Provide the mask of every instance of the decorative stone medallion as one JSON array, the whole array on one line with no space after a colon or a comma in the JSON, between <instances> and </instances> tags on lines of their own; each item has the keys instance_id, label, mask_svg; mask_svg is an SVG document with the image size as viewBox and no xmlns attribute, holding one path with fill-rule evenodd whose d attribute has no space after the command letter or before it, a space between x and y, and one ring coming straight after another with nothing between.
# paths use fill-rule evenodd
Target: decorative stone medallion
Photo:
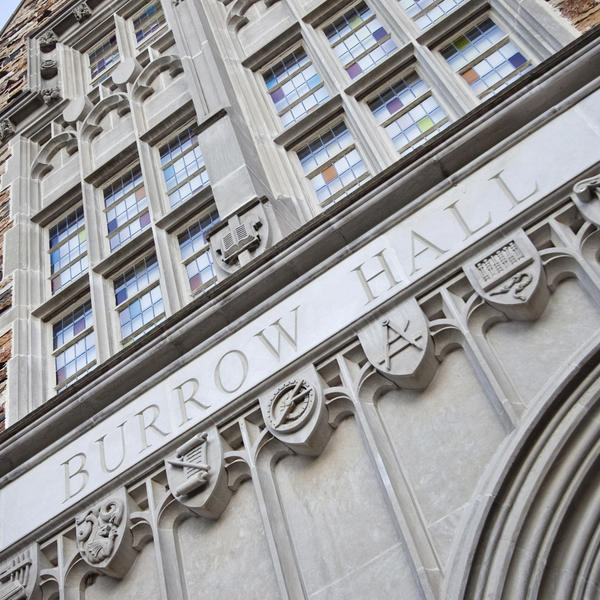
<instances>
[{"instance_id":1,"label":"decorative stone medallion","mask_svg":"<svg viewBox=\"0 0 600 600\"><path fill-rule=\"evenodd\" d=\"M516 230L508 237L488 249L465 266L464 270L473 288L483 299L512 319L519 320L536 319L544 309L548 298L548 293L543 268L536 248L522 230Z\"/></svg>"},{"instance_id":2,"label":"decorative stone medallion","mask_svg":"<svg viewBox=\"0 0 600 600\"><path fill-rule=\"evenodd\" d=\"M297 453L306 455L317 456L322 450L330 437L331 429L328 422L326 406L319 388L312 382L318 380L318 376L312 367L307 367L297 374L297 376L276 387L266 391L260 398L261 409L265 424L271 435Z\"/></svg>"},{"instance_id":3,"label":"decorative stone medallion","mask_svg":"<svg viewBox=\"0 0 600 600\"><path fill-rule=\"evenodd\" d=\"M38 580L39 570L39 552L36 544L29 548L15 555L0 566L0 600L28 600L32 598Z\"/></svg>"},{"instance_id":4,"label":"decorative stone medallion","mask_svg":"<svg viewBox=\"0 0 600 600\"><path fill-rule=\"evenodd\" d=\"M76 538L78 551L85 562L96 571L117 578L122 578L128 570L136 557L136 552L133 548L133 537L128 525L128 509L126 492L121 490L120 496L114 496L99 502L76 517Z\"/></svg>"},{"instance_id":5,"label":"decorative stone medallion","mask_svg":"<svg viewBox=\"0 0 600 600\"><path fill-rule=\"evenodd\" d=\"M310 419L315 407L315 389L305 380L294 380L285 383L278 388L270 399L267 414L270 427L274 430L280 432L291 432L300 428Z\"/></svg>"},{"instance_id":6,"label":"decorative stone medallion","mask_svg":"<svg viewBox=\"0 0 600 600\"><path fill-rule=\"evenodd\" d=\"M40 49L44 52L51 52L56 46L58 40L56 35L53 31L49 30L41 35L39 38Z\"/></svg>"},{"instance_id":7,"label":"decorative stone medallion","mask_svg":"<svg viewBox=\"0 0 600 600\"><path fill-rule=\"evenodd\" d=\"M401 387L413 389L421 389L427 386L434 374L437 364L434 354L434 349L425 316L415 299L408 299L390 308L374 312L367 324L359 329L358 336L368 360L379 373Z\"/></svg>"},{"instance_id":8,"label":"decorative stone medallion","mask_svg":"<svg viewBox=\"0 0 600 600\"><path fill-rule=\"evenodd\" d=\"M176 449L175 454L165 459L165 464L168 484L173 497L179 502L200 516L216 519L222 513L230 499L231 491L228 486L227 473L225 469L223 448L219 433L215 426L202 433L194 436Z\"/></svg>"}]
</instances>

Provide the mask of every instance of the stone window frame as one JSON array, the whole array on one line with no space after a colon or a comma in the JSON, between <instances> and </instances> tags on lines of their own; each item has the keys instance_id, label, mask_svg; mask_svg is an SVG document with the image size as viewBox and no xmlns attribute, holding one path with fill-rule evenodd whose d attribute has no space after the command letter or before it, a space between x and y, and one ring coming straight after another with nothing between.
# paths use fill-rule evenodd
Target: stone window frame
<instances>
[{"instance_id":1,"label":"stone window frame","mask_svg":"<svg viewBox=\"0 0 600 600\"><path fill-rule=\"evenodd\" d=\"M190 299L199 296L208 289L216 284L218 280L214 257L213 257L208 240L202 248L197 249L187 257L183 257L181 250L180 236L185 233L187 229L196 225L203 219L217 212L217 219L212 221L203 231L210 232L212 228L220 222L220 218L216 204L211 200L200 209L188 217L172 232L172 236L176 243L176 245L181 267L184 272ZM203 254L208 254L210 262L213 268L213 278L208 282L204 283L195 289L191 289L191 279L187 270L187 265Z\"/></svg>"},{"instance_id":2,"label":"stone window frame","mask_svg":"<svg viewBox=\"0 0 600 600\"><path fill-rule=\"evenodd\" d=\"M108 284L112 298L111 304L114 310L116 317L115 322L117 326L117 335L116 339L118 347L122 348L127 346L147 333L168 316L168 309L163 291L161 265L156 249L153 247L142 253L136 255L128 264L122 265L120 269L111 275ZM125 337L122 334L122 325L120 317L121 313L156 287L160 289L161 300L163 307L162 313L146 322L140 327ZM131 297L127 297L121 302L117 303L115 281L129 271L148 259L153 256L156 262L157 276L155 280L151 281L144 287L135 292Z\"/></svg>"},{"instance_id":3,"label":"stone window frame","mask_svg":"<svg viewBox=\"0 0 600 600\"><path fill-rule=\"evenodd\" d=\"M445 114L445 123L434 130L438 133L454 121L452 110L446 104L444 95L439 93L439 87L432 83L428 74L423 72L422 66L412 55L410 60L401 62L395 69L386 70L383 76L379 76L369 87L357 94L357 98L367 109L368 116L375 123L377 131L383 135L385 145L389 147L397 159L408 154L429 139L426 135L417 145L404 146L401 150L397 148L383 126L377 122L369 105L379 94L398 82L412 75L416 75L429 88L420 98L433 97Z\"/></svg>"},{"instance_id":4,"label":"stone window frame","mask_svg":"<svg viewBox=\"0 0 600 600\"><path fill-rule=\"evenodd\" d=\"M167 17L162 2L159 0L150 0L137 8L137 9L134 13L127 17L128 27L131 29L136 51L137 54L142 51L165 32L168 28ZM146 7L151 4L158 4L160 7L160 11L162 14L162 21L158 27L145 36L138 42L135 30L134 20L143 14Z\"/></svg>"},{"instance_id":5,"label":"stone window frame","mask_svg":"<svg viewBox=\"0 0 600 600\"><path fill-rule=\"evenodd\" d=\"M495 92L485 93L479 96L472 90L470 85L460 76L459 71L455 71L442 55L442 50L457 38L490 18L504 33L504 38L509 42L513 42L519 51L523 54L531 68L535 67L541 59L538 51L524 40L518 31L505 21L500 14L488 7L486 10L479 12L468 19L461 21L458 26L446 32L433 43L430 47L438 64L442 66L445 72L454 78L454 82L473 100L476 105L484 102L493 96ZM508 85L517 80L520 76L514 79Z\"/></svg>"},{"instance_id":6,"label":"stone window frame","mask_svg":"<svg viewBox=\"0 0 600 600\"><path fill-rule=\"evenodd\" d=\"M153 144L155 151L158 155L159 165L159 170L161 174L161 191L166 200L166 205L169 212L175 210L182 205L191 201L193 202L203 191L210 188L211 184L208 174L205 160L199 144L198 139L192 145L189 149L177 155L174 159L172 158L163 165L162 161L161 150L172 142L177 137L189 129L195 133L196 138L199 137L200 129L196 119L192 119L187 121L184 125L177 127L174 132ZM170 190L167 187L167 180L165 174L165 169L172 165L196 148L202 159L202 167L192 173L179 182ZM179 200L176 204L172 204L170 200L170 195L179 190L197 176L207 179L201 186L193 191L184 200Z\"/></svg>"},{"instance_id":7,"label":"stone window frame","mask_svg":"<svg viewBox=\"0 0 600 600\"><path fill-rule=\"evenodd\" d=\"M337 2L335 9L324 14L319 15L315 18L310 17L310 22L315 29L318 29L319 35L329 50L330 58L327 63L335 63L338 83L345 82L344 87L349 84L359 81L367 76L371 72L382 64L391 59L404 47L406 43L405 36L398 37L395 30L396 28L387 22L386 18L381 16L378 4L374 4L371 0L354 0L348 4ZM378 19L380 23L385 29L388 36L394 41L396 48L379 61L371 68L359 74L355 77L351 77L348 73L346 68L336 54L334 48L331 43L325 32L325 28L331 25L338 19L362 3L366 4L374 13L373 18ZM321 7L319 7L318 12L321 12Z\"/></svg>"},{"instance_id":8,"label":"stone window frame","mask_svg":"<svg viewBox=\"0 0 600 600\"><path fill-rule=\"evenodd\" d=\"M258 73L263 93L262 95L266 97L270 112L276 115L277 128L282 131L294 126L300 121L306 118L320 106L327 102L331 97L329 87L326 79L321 71L321 65L315 60L312 50L307 44L304 39L300 38L290 44L287 48L265 62L255 69ZM287 125L284 125L281 118L282 113L278 112L276 107L270 96L265 79L265 72L284 60L292 54L300 50L303 51L308 58L311 65L315 66L315 70L321 81L321 85L317 89L325 89L327 96L313 108Z\"/></svg>"},{"instance_id":9,"label":"stone window frame","mask_svg":"<svg viewBox=\"0 0 600 600\"><path fill-rule=\"evenodd\" d=\"M52 390L56 393L61 392L73 383L99 364L98 355L98 338L97 334L98 328L96 318L96 312L91 295L91 290L88 286L83 292L71 301L71 303L64 305L46 321L46 328L48 333L47 342L48 348L46 354L48 365L48 389ZM86 337L89 333L93 333L96 351L92 364L89 362L85 369L82 369L73 376L60 384L56 380L57 375L56 364L56 357L67 349ZM76 310L85 305L89 301L91 305L91 324L87 326L84 330L75 335L70 341L54 349L54 328L57 323Z\"/></svg>"},{"instance_id":10,"label":"stone window frame","mask_svg":"<svg viewBox=\"0 0 600 600\"><path fill-rule=\"evenodd\" d=\"M343 122L353 139L351 146L336 155L339 159L356 149L366 169L366 175L360 178L361 183L373 176L373 171L372 166L369 161L365 159L365 155L362 145L361 137L356 135L355 131L346 114L341 111L332 121L322 122L316 127L296 141L289 149L294 154L294 161L303 179L304 187L310 191L310 197L314 199L315 204L321 211L336 203L357 188L354 188L336 197L332 200L330 196L323 201L319 201L315 190L302 166L298 152L312 143L323 134L328 132ZM334 163L333 159L329 158L324 164L329 162Z\"/></svg>"}]
</instances>

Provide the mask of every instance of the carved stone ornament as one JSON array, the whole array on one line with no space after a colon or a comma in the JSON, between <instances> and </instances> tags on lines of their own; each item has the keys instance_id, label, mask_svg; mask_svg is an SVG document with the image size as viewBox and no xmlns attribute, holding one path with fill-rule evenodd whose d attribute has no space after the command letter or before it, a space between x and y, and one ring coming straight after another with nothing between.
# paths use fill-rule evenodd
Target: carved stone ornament
<instances>
[{"instance_id":1,"label":"carved stone ornament","mask_svg":"<svg viewBox=\"0 0 600 600\"><path fill-rule=\"evenodd\" d=\"M97 504L76 517L76 532L77 546L80 554L84 561L96 571L119 579L123 577L129 569L135 558L136 553L133 547L133 537L128 525L128 509L126 497L111 497Z\"/></svg>"},{"instance_id":2,"label":"carved stone ornament","mask_svg":"<svg viewBox=\"0 0 600 600\"><path fill-rule=\"evenodd\" d=\"M79 3L81 4L76 5L73 9L72 13L77 21L81 23L92 15L92 12L88 5L84 2Z\"/></svg>"},{"instance_id":3,"label":"carved stone ornament","mask_svg":"<svg viewBox=\"0 0 600 600\"><path fill-rule=\"evenodd\" d=\"M317 377L304 377L300 376L287 381L265 395L261 399L261 408L266 426L272 435L297 453L311 455L318 455L328 440L330 433L330 428L327 421L327 410L319 390L310 380Z\"/></svg>"},{"instance_id":4,"label":"carved stone ornament","mask_svg":"<svg viewBox=\"0 0 600 600\"><path fill-rule=\"evenodd\" d=\"M600 174L580 181L575 184L573 188L573 200L579 210L586 219L598 227L600 227Z\"/></svg>"},{"instance_id":5,"label":"carved stone ornament","mask_svg":"<svg viewBox=\"0 0 600 600\"><path fill-rule=\"evenodd\" d=\"M41 35L38 39L39 41L40 48L42 52L51 52L56 46L58 40L56 35L51 29Z\"/></svg>"},{"instance_id":6,"label":"carved stone ornament","mask_svg":"<svg viewBox=\"0 0 600 600\"><path fill-rule=\"evenodd\" d=\"M15 132L14 126L12 124L9 119L2 119L0 122L0 142L4 142L10 138Z\"/></svg>"},{"instance_id":7,"label":"carved stone ornament","mask_svg":"<svg viewBox=\"0 0 600 600\"><path fill-rule=\"evenodd\" d=\"M46 59L41 62L41 75L43 79L47 80L52 78L57 75L58 70L57 68L57 64L56 60L52 59Z\"/></svg>"},{"instance_id":8,"label":"carved stone ornament","mask_svg":"<svg viewBox=\"0 0 600 600\"><path fill-rule=\"evenodd\" d=\"M259 219L241 219L237 216L232 216L228 223L228 230L221 239L220 249L216 250L223 262L229 265L239 262L240 254L245 251L252 253L260 245L260 237L258 231L262 225Z\"/></svg>"},{"instance_id":9,"label":"carved stone ornament","mask_svg":"<svg viewBox=\"0 0 600 600\"><path fill-rule=\"evenodd\" d=\"M209 242L216 259L216 265L221 271L230 274L239 269L265 250L268 244L269 236L269 222L267 214L261 201L257 200L254 205L242 213L230 216L228 220L216 226L213 231L209 233Z\"/></svg>"},{"instance_id":10,"label":"carved stone ornament","mask_svg":"<svg viewBox=\"0 0 600 600\"><path fill-rule=\"evenodd\" d=\"M210 429L193 437L177 449L174 455L165 459L166 472L169 488L174 498L198 515L214 519L218 518L228 504L231 494L228 484L228 480L225 468L223 448L218 431L215 426Z\"/></svg>"},{"instance_id":11,"label":"carved stone ornament","mask_svg":"<svg viewBox=\"0 0 600 600\"><path fill-rule=\"evenodd\" d=\"M61 100L61 96L60 91L58 87L53 87L51 88L46 88L41 90L41 95L43 100L46 105L50 105Z\"/></svg>"},{"instance_id":12,"label":"carved stone ornament","mask_svg":"<svg viewBox=\"0 0 600 600\"><path fill-rule=\"evenodd\" d=\"M508 318L516 320L532 320L538 318L545 308L549 295L542 263L536 248L522 230L516 230L502 241L490 247L483 253L465 265L464 270L474 290L489 304L505 314Z\"/></svg>"},{"instance_id":13,"label":"carved stone ornament","mask_svg":"<svg viewBox=\"0 0 600 600\"><path fill-rule=\"evenodd\" d=\"M39 572L38 553L37 547L35 545L18 554L0 566L0 600L30 600L33 596L36 585Z\"/></svg>"},{"instance_id":14,"label":"carved stone ornament","mask_svg":"<svg viewBox=\"0 0 600 600\"><path fill-rule=\"evenodd\" d=\"M415 299L411 298L404 301L391 308L377 311L372 316L368 324L359 329L358 336L367 358L373 367L383 376L401 387L411 389L424 389L432 379L438 364L435 357L433 341L429 333L427 319Z\"/></svg>"}]
</instances>

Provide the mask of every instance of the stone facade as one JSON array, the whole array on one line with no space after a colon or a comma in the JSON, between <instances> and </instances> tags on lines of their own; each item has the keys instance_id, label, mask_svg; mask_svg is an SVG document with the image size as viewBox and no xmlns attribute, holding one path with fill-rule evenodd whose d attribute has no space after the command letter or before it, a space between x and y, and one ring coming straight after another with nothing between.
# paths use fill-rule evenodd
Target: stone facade
<instances>
[{"instance_id":1,"label":"stone facade","mask_svg":"<svg viewBox=\"0 0 600 600\"><path fill-rule=\"evenodd\" d=\"M2 148L0 335L0 420L7 425L0 438L0 600L253 598L374 599L597 598L600 588L598 405L600 401L600 31L594 10L561 3L560 12L541 0L447 1L421 6L407 2L314 0L197 1L81 0L47 5L26 1L3 32L15 70L5 84L0 120Z\"/></svg>"}]
</instances>

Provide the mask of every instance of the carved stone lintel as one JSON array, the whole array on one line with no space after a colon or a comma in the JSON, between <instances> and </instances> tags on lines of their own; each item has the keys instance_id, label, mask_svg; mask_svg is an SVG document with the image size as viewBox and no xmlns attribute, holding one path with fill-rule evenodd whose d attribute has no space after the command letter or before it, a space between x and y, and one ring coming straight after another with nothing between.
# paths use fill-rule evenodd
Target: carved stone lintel
<instances>
[{"instance_id":1,"label":"carved stone lintel","mask_svg":"<svg viewBox=\"0 0 600 600\"><path fill-rule=\"evenodd\" d=\"M43 34L38 38L41 51L44 52L51 52L56 46L58 40L56 35L51 29Z\"/></svg>"},{"instance_id":2,"label":"carved stone lintel","mask_svg":"<svg viewBox=\"0 0 600 600\"><path fill-rule=\"evenodd\" d=\"M537 318L545 308L549 295L544 271L536 248L522 230L516 230L502 242L496 244L467 264L464 269L473 288L486 302L513 320L532 320Z\"/></svg>"},{"instance_id":3,"label":"carved stone lintel","mask_svg":"<svg viewBox=\"0 0 600 600\"><path fill-rule=\"evenodd\" d=\"M115 496L102 501L80 514L76 519L76 529L77 547L82 558L95 571L119 579L123 577L129 569L135 558L136 553L133 547L133 537L128 524L129 508L124 490L120 497Z\"/></svg>"},{"instance_id":4,"label":"carved stone lintel","mask_svg":"<svg viewBox=\"0 0 600 600\"><path fill-rule=\"evenodd\" d=\"M41 75L44 80L50 79L57 75L58 70L57 68L57 64L56 60L52 59L46 59L41 62Z\"/></svg>"},{"instance_id":5,"label":"carved stone lintel","mask_svg":"<svg viewBox=\"0 0 600 600\"><path fill-rule=\"evenodd\" d=\"M0 120L0 143L7 141L13 134L14 136L15 131L14 127L9 119L5 117L5 119Z\"/></svg>"},{"instance_id":6,"label":"carved stone lintel","mask_svg":"<svg viewBox=\"0 0 600 600\"><path fill-rule=\"evenodd\" d=\"M577 207L585 218L590 222L600 228L600 174L580 181L574 185L572 198Z\"/></svg>"},{"instance_id":7,"label":"carved stone lintel","mask_svg":"<svg viewBox=\"0 0 600 600\"><path fill-rule=\"evenodd\" d=\"M81 4L76 5L73 9L72 13L77 21L80 23L84 21L92 15L92 12L88 5L84 2L79 3Z\"/></svg>"},{"instance_id":8,"label":"carved stone lintel","mask_svg":"<svg viewBox=\"0 0 600 600\"><path fill-rule=\"evenodd\" d=\"M214 519L218 518L226 507L231 496L231 491L228 486L228 477L225 467L223 445L217 429L213 428L193 437L177 449L174 455L165 460L167 478L170 490L175 499L198 515Z\"/></svg>"},{"instance_id":9,"label":"carved stone lintel","mask_svg":"<svg viewBox=\"0 0 600 600\"><path fill-rule=\"evenodd\" d=\"M377 371L400 387L411 389L423 389L429 384L437 368L433 342L429 333L428 323L422 310L415 299L408 299L393 307L375 312L369 322L358 331L359 340L369 361Z\"/></svg>"},{"instance_id":10,"label":"carved stone lintel","mask_svg":"<svg viewBox=\"0 0 600 600\"><path fill-rule=\"evenodd\" d=\"M328 423L327 409L319 389L311 380L317 380L315 373L310 372L287 381L261 397L260 404L266 426L273 436L295 452L301 454L316 456L321 453L331 434L331 428Z\"/></svg>"}]
</instances>

